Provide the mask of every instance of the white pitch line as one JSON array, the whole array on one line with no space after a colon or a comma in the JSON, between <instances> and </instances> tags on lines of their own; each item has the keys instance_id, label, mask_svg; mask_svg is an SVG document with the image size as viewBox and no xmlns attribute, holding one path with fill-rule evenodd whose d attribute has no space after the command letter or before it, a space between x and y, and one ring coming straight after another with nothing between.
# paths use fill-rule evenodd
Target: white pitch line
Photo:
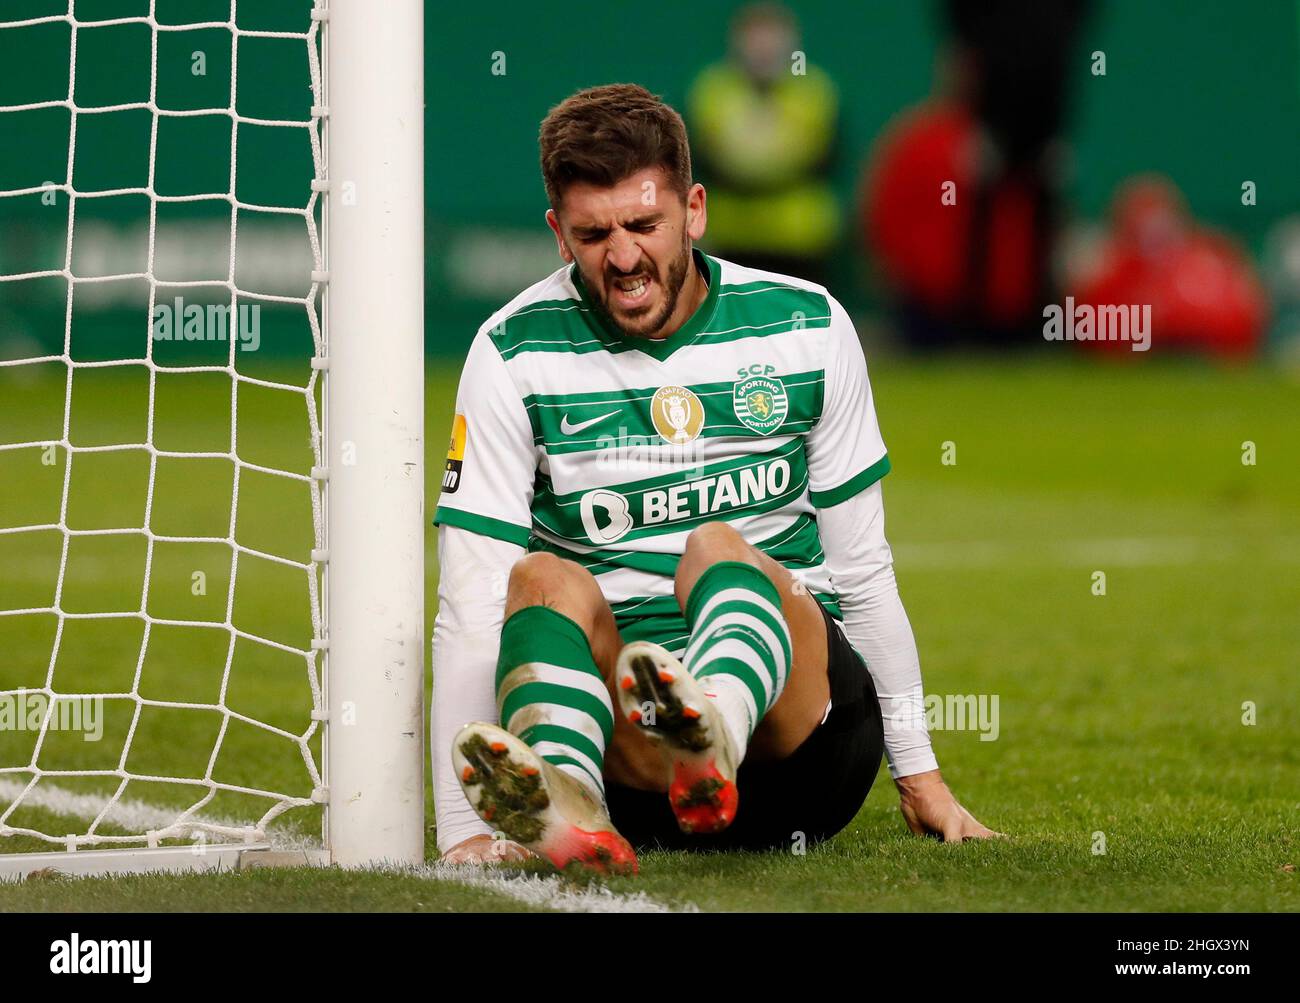
<instances>
[{"instance_id":1,"label":"white pitch line","mask_svg":"<svg viewBox=\"0 0 1300 1003\"><path fill-rule=\"evenodd\" d=\"M690 903L676 909L652 898L642 891L623 896L597 884L583 887L571 884L559 875L512 874L466 865L452 865L439 863L416 869L412 873L424 878L452 882L500 894L525 904L569 913L653 913L698 912L699 908Z\"/></svg>"},{"instance_id":2,"label":"white pitch line","mask_svg":"<svg viewBox=\"0 0 1300 1003\"><path fill-rule=\"evenodd\" d=\"M575 886L560 875L518 874L471 866L436 863L413 868L391 868L395 872L422 879L455 883L496 893L526 905L573 913L650 913L699 912L691 903L676 909L639 892L624 896L599 885ZM73 792L48 783L40 783L23 798L22 805L41 808L70 817L93 819L102 809L108 796ZM176 821L182 809L168 809L133 799L119 798L104 819L135 833L163 829ZM297 850L320 849L320 843L279 832L273 826L267 834L276 850ZM0 800L11 801L24 791L26 783L0 777ZM200 816L192 820L232 828L244 826L246 821Z\"/></svg>"},{"instance_id":3,"label":"white pitch line","mask_svg":"<svg viewBox=\"0 0 1300 1003\"><path fill-rule=\"evenodd\" d=\"M78 793L52 784L39 782L22 800L20 808L26 806L41 808L58 814L84 819L94 819L104 807L109 795ZM119 798L109 809L103 820L134 833L165 829L177 821L184 808L166 808L131 798ZM267 832L268 839L277 850L303 850L319 848L319 842L292 835L272 825ZM190 816L187 822L232 828L246 828L249 821L222 818L205 814ZM0 777L0 799L11 802L19 796L27 786L26 782Z\"/></svg>"}]
</instances>

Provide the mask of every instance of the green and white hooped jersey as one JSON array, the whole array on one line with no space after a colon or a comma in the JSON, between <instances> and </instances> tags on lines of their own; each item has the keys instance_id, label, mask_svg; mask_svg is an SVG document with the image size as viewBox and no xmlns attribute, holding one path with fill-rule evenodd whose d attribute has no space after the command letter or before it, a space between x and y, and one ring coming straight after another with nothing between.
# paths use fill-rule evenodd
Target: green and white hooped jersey
<instances>
[{"instance_id":1,"label":"green and white hooped jersey","mask_svg":"<svg viewBox=\"0 0 1300 1003\"><path fill-rule=\"evenodd\" d=\"M709 521L724 521L791 571L838 617L837 603L817 531L816 510L840 503L875 482L889 470L860 345L847 313L822 287L794 278L743 267L695 252L696 263L708 280L708 296L683 328L664 340L631 339L606 326L587 300L576 266L564 267L516 297L478 330L461 376L453 431L435 523L466 529L574 560L592 572L613 609L625 642L646 637L680 653L687 631L673 595L673 575L691 529Z\"/></svg>"}]
</instances>

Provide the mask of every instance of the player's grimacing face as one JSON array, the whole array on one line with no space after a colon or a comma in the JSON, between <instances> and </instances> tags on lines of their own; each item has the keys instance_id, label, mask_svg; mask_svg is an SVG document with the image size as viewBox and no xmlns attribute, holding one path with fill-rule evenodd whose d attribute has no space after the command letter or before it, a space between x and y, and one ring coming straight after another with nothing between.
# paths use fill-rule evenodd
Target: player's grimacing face
<instances>
[{"instance_id":1,"label":"player's grimacing face","mask_svg":"<svg viewBox=\"0 0 1300 1003\"><path fill-rule=\"evenodd\" d=\"M547 212L547 221L558 238L561 254L566 261L576 261L588 291L616 326L630 336L656 337L680 324L690 312L680 295L690 270L691 243L704 233L704 189L694 184L685 198L669 185L665 172L656 167L637 172L610 188L579 182L566 187L559 210Z\"/></svg>"}]
</instances>

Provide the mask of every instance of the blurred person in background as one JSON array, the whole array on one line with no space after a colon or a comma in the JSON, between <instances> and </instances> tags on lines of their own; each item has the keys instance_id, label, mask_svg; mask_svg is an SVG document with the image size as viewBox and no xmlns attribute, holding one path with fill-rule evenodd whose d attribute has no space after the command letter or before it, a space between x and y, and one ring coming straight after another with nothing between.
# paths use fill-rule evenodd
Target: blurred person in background
<instances>
[{"instance_id":1,"label":"blurred person in background","mask_svg":"<svg viewBox=\"0 0 1300 1003\"><path fill-rule=\"evenodd\" d=\"M950 0L942 6L951 41L940 65L939 95L904 113L876 144L864 184L861 223L866 242L897 302L899 326L905 341L916 348L1018 345L1041 338L1043 305L1053 300L1050 265L1058 227L1058 207L1065 155L1064 135L1070 78L1087 73L1086 64L1072 62L1089 0Z\"/></svg>"},{"instance_id":2,"label":"blurred person in background","mask_svg":"<svg viewBox=\"0 0 1300 1003\"><path fill-rule=\"evenodd\" d=\"M1262 269L1266 282L1273 315L1267 340L1270 348L1285 365L1300 370L1300 214L1292 214L1275 223L1267 236Z\"/></svg>"},{"instance_id":3,"label":"blurred person in background","mask_svg":"<svg viewBox=\"0 0 1300 1003\"><path fill-rule=\"evenodd\" d=\"M1200 224L1191 214L1181 191L1168 179L1157 174L1134 177L1121 186L1113 199L1108 227L1100 242L1084 253L1071 255L1067 267L1066 290L1078 305L1150 305L1152 344L1157 350L1177 349L1230 357L1246 357L1257 352L1268 320L1267 296L1252 259L1228 237ZM1129 348L1121 341L1091 341L1082 343L1105 352Z\"/></svg>"},{"instance_id":4,"label":"blurred person in background","mask_svg":"<svg viewBox=\"0 0 1300 1003\"><path fill-rule=\"evenodd\" d=\"M793 274L825 285L827 267L838 237L840 208L829 179L839 132L839 100L834 84L822 70L808 63L800 50L799 26L790 11L778 3L756 3L740 9L731 25L729 58L706 68L690 86L686 110L697 170L709 190L710 251L747 266Z\"/></svg>"}]
</instances>

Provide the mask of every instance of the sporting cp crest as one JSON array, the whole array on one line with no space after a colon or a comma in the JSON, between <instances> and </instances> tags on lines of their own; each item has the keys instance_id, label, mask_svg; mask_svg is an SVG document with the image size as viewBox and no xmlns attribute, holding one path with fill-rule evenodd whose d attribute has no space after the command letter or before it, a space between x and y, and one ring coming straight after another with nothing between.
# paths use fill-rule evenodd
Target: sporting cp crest
<instances>
[{"instance_id":1,"label":"sporting cp crest","mask_svg":"<svg viewBox=\"0 0 1300 1003\"><path fill-rule=\"evenodd\" d=\"M749 428L762 434L769 434L777 430L784 421L789 409L788 395L780 379L763 376L753 376L734 383L733 404L735 413L740 422Z\"/></svg>"}]
</instances>

